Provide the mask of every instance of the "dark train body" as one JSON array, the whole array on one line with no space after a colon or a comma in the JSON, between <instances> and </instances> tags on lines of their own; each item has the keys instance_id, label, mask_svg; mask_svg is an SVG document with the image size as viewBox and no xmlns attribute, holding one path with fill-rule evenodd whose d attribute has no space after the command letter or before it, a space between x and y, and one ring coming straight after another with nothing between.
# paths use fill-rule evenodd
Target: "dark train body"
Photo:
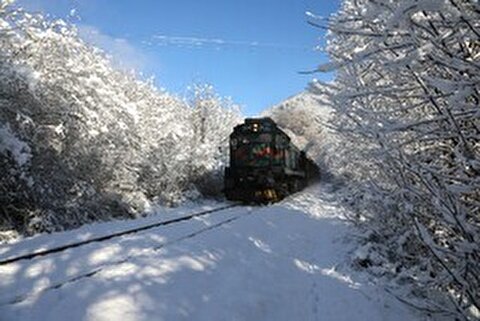
<instances>
[{"instance_id":1,"label":"dark train body","mask_svg":"<svg viewBox=\"0 0 480 321\"><path fill-rule=\"evenodd\" d=\"M230 136L230 164L225 170L225 194L227 199L248 202L272 202L277 201L292 193L301 190L312 180L318 178L319 174L318 168L314 162L307 158L305 153L293 145L289 137L269 118L247 119L244 123L235 127L233 132Z\"/></svg>"}]
</instances>

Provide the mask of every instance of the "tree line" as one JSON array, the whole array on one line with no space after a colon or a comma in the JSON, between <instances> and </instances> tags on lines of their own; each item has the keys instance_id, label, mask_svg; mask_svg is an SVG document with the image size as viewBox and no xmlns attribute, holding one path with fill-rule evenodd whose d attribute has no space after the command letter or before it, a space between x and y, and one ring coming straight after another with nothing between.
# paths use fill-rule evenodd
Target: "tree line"
<instances>
[{"instance_id":1,"label":"tree line","mask_svg":"<svg viewBox=\"0 0 480 321\"><path fill-rule=\"evenodd\" d=\"M134 72L118 70L105 53L81 40L75 27L61 20L49 20L39 14L31 14L15 6L8 0L0 0L0 173L0 231L27 234L55 231L75 227L88 222L144 215L157 204L170 205L205 195L215 196L219 194L222 185L218 182L224 161L228 135L231 129L240 119L238 108L230 99L219 96L211 86L199 84L192 86L184 98L156 88L152 79L143 79Z\"/></svg>"},{"instance_id":2,"label":"tree line","mask_svg":"<svg viewBox=\"0 0 480 321\"><path fill-rule=\"evenodd\" d=\"M339 143L328 151L338 157L329 164L331 170L349 182L348 202L356 211L355 220L365 228L364 249L370 254L359 257L357 263L380 276L387 275L411 290L408 302L418 308L431 313L461 320L472 320L480 316L480 5L475 0L457 0L419 1L413 0L344 0L338 13L326 20L311 14L310 23L319 28L328 30L326 49L332 62L319 66L318 71L335 71L335 81L328 84L312 83L311 91L329 95L333 113L331 124L335 129Z\"/></svg>"}]
</instances>

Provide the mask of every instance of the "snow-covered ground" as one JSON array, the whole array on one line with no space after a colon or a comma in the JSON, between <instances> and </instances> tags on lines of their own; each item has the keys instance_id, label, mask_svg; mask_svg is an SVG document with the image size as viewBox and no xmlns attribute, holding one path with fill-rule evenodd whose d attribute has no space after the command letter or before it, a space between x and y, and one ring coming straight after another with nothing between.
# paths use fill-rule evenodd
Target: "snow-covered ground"
<instances>
[{"instance_id":1,"label":"snow-covered ground","mask_svg":"<svg viewBox=\"0 0 480 321\"><path fill-rule=\"evenodd\" d=\"M368 283L367 278L349 268L346 259L354 244L349 236L355 231L344 218L341 208L335 202L335 196L328 186L313 186L308 190L270 207L237 207L203 217L77 248L51 255L0 266L0 321L26 320L96 321L107 320L138 321L143 320L342 320L397 321L422 319L380 288ZM36 238L0 246L0 255L6 257L40 244L53 246L66 240L80 239L104 232L106 225L118 230L147 222L141 220L137 222L119 222Z\"/></svg>"}]
</instances>

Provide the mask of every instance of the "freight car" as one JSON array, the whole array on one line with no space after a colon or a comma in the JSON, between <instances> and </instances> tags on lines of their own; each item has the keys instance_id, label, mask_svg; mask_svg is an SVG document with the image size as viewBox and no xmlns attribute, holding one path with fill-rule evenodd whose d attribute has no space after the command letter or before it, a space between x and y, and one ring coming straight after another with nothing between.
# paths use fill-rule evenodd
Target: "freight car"
<instances>
[{"instance_id":1,"label":"freight car","mask_svg":"<svg viewBox=\"0 0 480 321\"><path fill-rule=\"evenodd\" d=\"M271 118L247 118L244 123L235 127L233 132L230 136L230 161L225 170L225 183L224 187L226 198L230 200L265 203L278 201L288 195L302 189L311 181L319 177L319 170L315 163L307 157L305 153L294 146L287 134L279 128Z\"/></svg>"}]
</instances>

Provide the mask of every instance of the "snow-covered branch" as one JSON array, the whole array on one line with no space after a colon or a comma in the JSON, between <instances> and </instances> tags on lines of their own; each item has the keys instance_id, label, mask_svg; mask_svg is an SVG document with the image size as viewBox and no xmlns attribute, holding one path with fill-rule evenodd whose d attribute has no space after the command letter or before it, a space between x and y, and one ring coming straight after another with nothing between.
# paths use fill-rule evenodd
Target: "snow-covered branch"
<instances>
[{"instance_id":1,"label":"snow-covered branch","mask_svg":"<svg viewBox=\"0 0 480 321\"><path fill-rule=\"evenodd\" d=\"M368 218L366 227L380 234L381 239L399 245L393 253L390 248L378 244L377 249L385 257L384 268L395 266L394 276L407 277L416 288L415 292L436 300L442 295L446 307L451 306L451 312L466 320L474 319L480 312L480 280L477 268L480 264L479 238L480 230L479 208L480 194L480 116L478 109L480 98L480 49L479 42L480 14L477 1L345 0L339 13L329 20L328 25L330 31L327 49L337 70L335 89L331 97L335 112L332 123L343 138L335 152L345 157L344 161L330 163L333 172L349 176L352 185L358 188L353 199L361 218ZM403 235L406 227L421 226L423 230L414 229L407 249Z\"/></svg>"}]
</instances>

